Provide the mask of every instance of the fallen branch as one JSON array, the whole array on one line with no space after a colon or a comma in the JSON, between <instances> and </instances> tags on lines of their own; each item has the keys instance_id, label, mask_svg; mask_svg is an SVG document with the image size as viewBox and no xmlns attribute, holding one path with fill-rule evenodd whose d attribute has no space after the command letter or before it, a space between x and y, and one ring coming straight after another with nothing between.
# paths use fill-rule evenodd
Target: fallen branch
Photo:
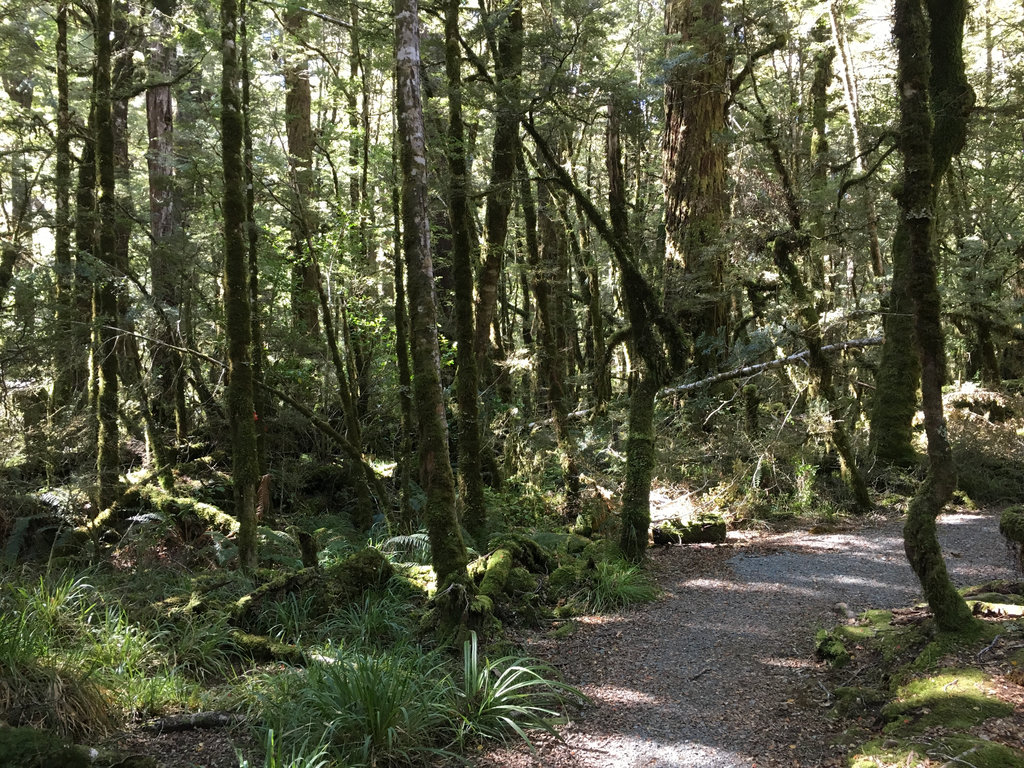
<instances>
[{"instance_id":1,"label":"fallen branch","mask_svg":"<svg viewBox=\"0 0 1024 768\"><path fill-rule=\"evenodd\" d=\"M173 715L149 721L140 726L140 730L161 733L179 732L189 730L223 728L237 724L245 720L241 715L225 712L199 712Z\"/></svg>"},{"instance_id":2,"label":"fallen branch","mask_svg":"<svg viewBox=\"0 0 1024 768\"><path fill-rule=\"evenodd\" d=\"M659 391L657 397L662 398L678 393L691 391L716 384L725 381L755 375L765 371L784 367L794 363L804 361L810 353L806 350L786 357L758 364L752 365L713 375L699 381L665 388ZM860 338L821 347L821 353L835 352L858 348L882 345L883 337Z\"/></svg>"},{"instance_id":3,"label":"fallen branch","mask_svg":"<svg viewBox=\"0 0 1024 768\"><path fill-rule=\"evenodd\" d=\"M664 388L658 392L657 397L663 399L672 395L692 391L726 381L756 375L765 371L784 367L791 364L804 361L810 353L806 350L786 357L762 363L746 366L717 374L698 381ZM881 345L884 341L883 337L866 337L868 338L855 339L821 347L821 353L828 353ZM593 409L589 408L575 411L567 415L571 419L579 418L589 415ZM527 428L531 429L550 422L551 418L528 423Z\"/></svg>"}]
</instances>

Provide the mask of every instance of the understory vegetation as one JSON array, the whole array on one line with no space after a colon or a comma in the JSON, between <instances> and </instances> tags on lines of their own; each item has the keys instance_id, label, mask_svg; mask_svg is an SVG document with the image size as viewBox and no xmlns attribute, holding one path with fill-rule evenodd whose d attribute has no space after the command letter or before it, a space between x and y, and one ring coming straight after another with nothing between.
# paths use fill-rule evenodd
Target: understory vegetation
<instances>
[{"instance_id":1,"label":"understory vegetation","mask_svg":"<svg viewBox=\"0 0 1024 768\"><path fill-rule=\"evenodd\" d=\"M533 740L572 713L582 694L561 682L554 670L521 655L510 642L509 628L567 635L577 614L621 611L658 595L644 567L619 558L615 436L589 426L582 458L589 480L581 511L573 520L550 514L563 504L557 449L521 436L505 461L512 470L504 490L487 496L495 516L488 543L469 566L479 597L491 602L486 623L450 642L428 620L435 582L425 533L394 533L381 524L361 535L332 507L343 502L340 480L315 462L296 464L290 476L288 526L267 515L259 528L260 567L248 574L234 568L233 532L216 511L231 482L211 455L183 465L170 492L143 477L110 512L119 522L98 533L75 515L73 487L30 492L11 471L5 475L4 566L0 605L0 718L10 726L40 728L54 735L52 755L72 744L102 744L122 728L137 729L191 712L227 715L245 750L239 759L252 768L437 764L492 740ZM765 405L758 433L726 427L747 415L722 408L715 431L691 427L689 410L659 409L669 439L659 445L654 528L693 529L842 525L852 520L847 491L825 441L799 440L812 408ZM1015 657L994 651L1013 647L1016 619L982 629L947 649L918 623L890 626L890 614L869 614L860 624L839 627L819 645L834 658L846 658L857 672L835 690L836 711L860 719L843 737L862 740L864 760L957 750L983 757L973 725L1004 711L983 701L997 658L1012 673ZM1022 397L967 387L947 394L953 443L963 470L959 503L998 507L1019 492L1024 472ZM948 709L915 681L926 672L984 714L926 744L911 727L926 709L941 720ZM888 469L872 475L877 502L896 512L906 504L914 473ZM965 660L998 635L1003 639L987 652L982 676L926 666L955 651ZM976 591L968 596L982 605L1009 601ZM764 433L791 453L763 450ZM691 452L704 439L700 465ZM879 736L870 722L890 723ZM515 456L538 458L513 464Z\"/></svg>"}]
</instances>

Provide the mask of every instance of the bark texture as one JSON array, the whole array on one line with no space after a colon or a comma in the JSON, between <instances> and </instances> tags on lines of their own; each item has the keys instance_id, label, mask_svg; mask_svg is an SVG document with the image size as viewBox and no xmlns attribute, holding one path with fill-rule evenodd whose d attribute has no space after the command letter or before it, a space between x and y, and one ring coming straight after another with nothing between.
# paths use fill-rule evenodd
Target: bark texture
<instances>
[{"instance_id":1,"label":"bark texture","mask_svg":"<svg viewBox=\"0 0 1024 768\"><path fill-rule=\"evenodd\" d=\"M236 0L221 0L221 48L222 62L221 105L222 156L224 188L223 197L224 239L223 245L225 326L228 350L228 380L226 408L231 430L235 516L239 523L238 546L240 567L249 570L257 565L256 528L256 487L258 479L251 345L252 334L246 232L245 176L243 160L244 123L238 89L241 76L237 43L240 17Z\"/></svg>"},{"instance_id":2,"label":"bark texture","mask_svg":"<svg viewBox=\"0 0 1024 768\"><path fill-rule=\"evenodd\" d=\"M426 494L425 516L439 596L443 595L445 619L456 624L460 615L469 609L468 596L469 581L466 567L468 558L456 514L455 484L448 451L448 432L441 386L435 291L428 212L427 167L420 78L420 54L417 0L397 0L395 5L396 63L396 93L402 179L402 207L403 249L407 266L408 295L411 319L411 343L415 406L419 413L418 434L420 484Z\"/></svg>"},{"instance_id":3,"label":"bark texture","mask_svg":"<svg viewBox=\"0 0 1024 768\"><path fill-rule=\"evenodd\" d=\"M468 202L468 179L462 105L462 86L459 23L460 0L449 0L446 7L445 26L445 45L449 119L448 151L449 179L449 216L451 225L454 298L457 344L457 368L456 397L458 405L458 468L462 497L462 513L466 529L482 552L487 547L487 515L481 466L482 443L480 434L478 402L479 398L477 361L474 349L473 265L475 260L471 227L471 213Z\"/></svg>"},{"instance_id":4,"label":"bark texture","mask_svg":"<svg viewBox=\"0 0 1024 768\"><path fill-rule=\"evenodd\" d=\"M944 379L944 342L938 286L934 223L936 191L943 169L965 139L966 117L973 95L963 75L962 40L966 1L928 0L927 11L923 0L896 0L894 30L898 56L898 85L900 93L900 144L904 159L903 179L898 201L906 236L914 304L914 326L921 365L921 384L929 462L927 476L910 504L904 530L905 550L940 629L950 631L963 630L972 623L971 611L950 580L936 534L936 520L956 488L956 471L944 418L941 389ZM951 112L961 115L962 124L951 118ZM930 56L920 55L928 49Z\"/></svg>"},{"instance_id":5,"label":"bark texture","mask_svg":"<svg viewBox=\"0 0 1024 768\"><path fill-rule=\"evenodd\" d=\"M665 31L669 41L668 60L673 63L665 85L665 129L663 152L663 176L665 191L666 264L666 304L692 332L698 353L696 362L704 373L717 369L719 356L713 343L726 329L728 314L724 256L718 243L726 212L727 200L725 191L727 152L725 132L726 101L729 88L726 61L724 17L721 0L669 0L665 7Z\"/></svg>"}]
</instances>

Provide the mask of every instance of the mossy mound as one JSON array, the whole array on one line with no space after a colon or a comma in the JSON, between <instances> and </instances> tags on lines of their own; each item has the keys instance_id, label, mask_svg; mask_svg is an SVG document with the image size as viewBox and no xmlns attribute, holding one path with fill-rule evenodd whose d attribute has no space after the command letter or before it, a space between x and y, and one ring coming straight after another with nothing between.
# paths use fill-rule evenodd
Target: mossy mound
<instances>
[{"instance_id":1,"label":"mossy mound","mask_svg":"<svg viewBox=\"0 0 1024 768\"><path fill-rule=\"evenodd\" d=\"M0 765L21 768L89 768L93 765L92 756L88 749L76 746L47 731L24 727L0 727Z\"/></svg>"},{"instance_id":2,"label":"mossy mound","mask_svg":"<svg viewBox=\"0 0 1024 768\"><path fill-rule=\"evenodd\" d=\"M846 665L850 662L852 657L845 644L835 633L822 629L817 632L815 638L815 654L820 660L828 662L832 667L841 667Z\"/></svg>"},{"instance_id":3,"label":"mossy mound","mask_svg":"<svg viewBox=\"0 0 1024 768\"><path fill-rule=\"evenodd\" d=\"M0 726L0 766L7 768L157 768L157 760L151 757L120 754L107 749L98 749L72 744L50 732L33 728Z\"/></svg>"},{"instance_id":4,"label":"mossy mound","mask_svg":"<svg viewBox=\"0 0 1024 768\"><path fill-rule=\"evenodd\" d=\"M1024 768L1024 753L1001 744L973 737L958 735L925 740L889 738L872 740L858 748L849 758L849 768L877 768L930 765L939 766L970 766L974 768Z\"/></svg>"},{"instance_id":5,"label":"mossy mound","mask_svg":"<svg viewBox=\"0 0 1024 768\"><path fill-rule=\"evenodd\" d=\"M719 517L702 517L692 521L687 521L677 518L665 521L653 529L653 540L656 545L715 543L722 543L726 542L727 526L724 520Z\"/></svg>"},{"instance_id":6,"label":"mossy mound","mask_svg":"<svg viewBox=\"0 0 1024 768\"><path fill-rule=\"evenodd\" d=\"M882 716L887 720L886 731L894 733L918 733L928 728L937 727L954 730L966 730L988 719L1010 715L1014 710L1013 706L991 696L992 680L986 673L974 668L950 668L936 674L915 679L897 688L891 701L882 708Z\"/></svg>"},{"instance_id":7,"label":"mossy mound","mask_svg":"<svg viewBox=\"0 0 1024 768\"><path fill-rule=\"evenodd\" d=\"M519 624L536 625L544 612L544 597L542 593L542 585L547 576L557 566L554 554L532 537L514 533L504 533L491 539L489 544L491 551L489 555L479 558L470 565L469 572L476 585L478 599L485 612L504 620Z\"/></svg>"},{"instance_id":8,"label":"mossy mound","mask_svg":"<svg viewBox=\"0 0 1024 768\"><path fill-rule=\"evenodd\" d=\"M267 603L283 600L290 594L313 596L310 616L323 616L339 605L349 602L369 589L381 586L394 574L394 568L379 550L368 547L358 551L327 569L309 568L278 574L236 601L231 611L233 623L243 628L251 628L256 617L261 614Z\"/></svg>"}]
</instances>

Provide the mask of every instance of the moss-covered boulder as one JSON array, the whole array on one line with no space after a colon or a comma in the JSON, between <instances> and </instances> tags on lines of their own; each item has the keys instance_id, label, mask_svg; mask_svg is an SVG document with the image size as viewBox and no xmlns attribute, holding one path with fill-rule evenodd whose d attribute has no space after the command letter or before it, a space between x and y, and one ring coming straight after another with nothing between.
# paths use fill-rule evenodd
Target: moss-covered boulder
<instances>
[{"instance_id":1,"label":"moss-covered boulder","mask_svg":"<svg viewBox=\"0 0 1024 768\"><path fill-rule=\"evenodd\" d=\"M675 544L722 543L726 542L727 526L724 520L718 517L703 517L688 522L678 518L665 521L653 529L653 540L655 545L665 546Z\"/></svg>"},{"instance_id":2,"label":"moss-covered boulder","mask_svg":"<svg viewBox=\"0 0 1024 768\"><path fill-rule=\"evenodd\" d=\"M1024 505L1014 505L1005 509L1001 516L999 528L1001 534L1011 542L1019 546L1024 543Z\"/></svg>"}]
</instances>

